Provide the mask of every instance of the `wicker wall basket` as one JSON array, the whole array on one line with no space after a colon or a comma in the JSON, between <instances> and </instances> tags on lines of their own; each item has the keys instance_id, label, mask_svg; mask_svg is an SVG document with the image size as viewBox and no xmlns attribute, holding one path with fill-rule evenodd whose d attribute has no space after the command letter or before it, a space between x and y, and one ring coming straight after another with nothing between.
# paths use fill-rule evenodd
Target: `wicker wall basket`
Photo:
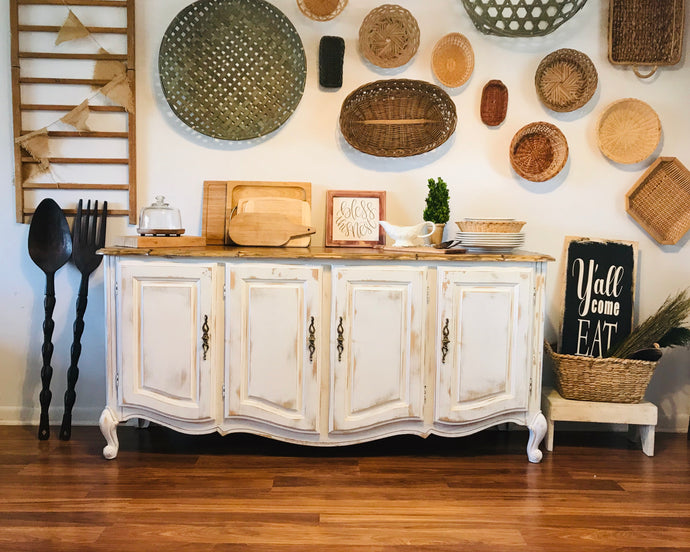
<instances>
[{"instance_id":1,"label":"wicker wall basket","mask_svg":"<svg viewBox=\"0 0 690 552\"><path fill-rule=\"evenodd\" d=\"M530 37L547 35L555 30L575 15L585 4L587 0L524 0L462 0L463 4L475 27L482 33L508 37Z\"/></svg>"},{"instance_id":2,"label":"wicker wall basket","mask_svg":"<svg viewBox=\"0 0 690 552\"><path fill-rule=\"evenodd\" d=\"M548 54L540 63L535 74L535 84L538 96L544 105L555 112L571 112L584 106L592 97L597 87L598 77L596 69L590 58L586 54L574 49L563 48Z\"/></svg>"},{"instance_id":3,"label":"wicker wall basket","mask_svg":"<svg viewBox=\"0 0 690 552\"><path fill-rule=\"evenodd\" d=\"M418 25L416 20L409 11L400 6L392 4L384 4L372 10L364 19L359 30L359 46L364 57L374 65L384 68L400 67L410 61L418 50L420 34Z\"/></svg>"},{"instance_id":4,"label":"wicker wall basket","mask_svg":"<svg viewBox=\"0 0 690 552\"><path fill-rule=\"evenodd\" d=\"M508 99L508 90L502 81L493 79L489 81L483 88L480 106L480 115L482 122L488 126L498 126L504 121L507 113Z\"/></svg>"},{"instance_id":5,"label":"wicker wall basket","mask_svg":"<svg viewBox=\"0 0 690 552\"><path fill-rule=\"evenodd\" d=\"M615 162L625 164L633 164L641 162L648 158L657 149L661 136L661 124L657 114L649 105L639 99L627 98L614 102L607 107L601 116L598 123L598 138L599 148L605 156Z\"/></svg>"},{"instance_id":6,"label":"wicker wall basket","mask_svg":"<svg viewBox=\"0 0 690 552\"><path fill-rule=\"evenodd\" d=\"M474 69L474 53L471 45L468 39L462 33L449 33L440 39L436 44L432 52L432 68L435 75L442 84L449 87L460 87L468 81Z\"/></svg>"},{"instance_id":7,"label":"wicker wall basket","mask_svg":"<svg viewBox=\"0 0 690 552\"><path fill-rule=\"evenodd\" d=\"M567 399L600 402L629 403L639 403L643 398L658 361L650 361L614 358L604 358L559 354L555 352L549 344L545 343L545 350L552 363L556 381L556 387L561 396Z\"/></svg>"},{"instance_id":8,"label":"wicker wall basket","mask_svg":"<svg viewBox=\"0 0 690 552\"><path fill-rule=\"evenodd\" d=\"M626 210L659 244L670 245L676 244L690 229L690 172L676 157L659 157L649 168L629 191L626 195Z\"/></svg>"},{"instance_id":9,"label":"wicker wall basket","mask_svg":"<svg viewBox=\"0 0 690 552\"><path fill-rule=\"evenodd\" d=\"M608 27L608 56L611 64L632 66L636 75L641 78L651 77L659 67L677 64L682 59L685 16L685 0L610 0ZM647 72L640 71L639 67L647 67Z\"/></svg>"},{"instance_id":10,"label":"wicker wall basket","mask_svg":"<svg viewBox=\"0 0 690 552\"><path fill-rule=\"evenodd\" d=\"M197 0L182 10L169 25L162 40L159 52L159 72L163 92L171 109L186 125L204 135L227 140L244 140L266 135L281 126L297 107L303 95L306 78L306 58L301 40L294 26L282 12L264 0Z\"/></svg>"},{"instance_id":11,"label":"wicker wall basket","mask_svg":"<svg viewBox=\"0 0 690 552\"><path fill-rule=\"evenodd\" d=\"M415 155L433 150L448 140L456 128L457 118L455 104L445 91L439 87L424 81L404 79L376 81L365 85L352 92L343 103L340 115L340 127L344 137L351 146L367 154L385 157L403 157Z\"/></svg>"},{"instance_id":12,"label":"wicker wall basket","mask_svg":"<svg viewBox=\"0 0 690 552\"><path fill-rule=\"evenodd\" d=\"M310 19L317 21L325 21L332 20L340 14L346 6L349 0L297 0L297 4L301 12Z\"/></svg>"},{"instance_id":13,"label":"wicker wall basket","mask_svg":"<svg viewBox=\"0 0 690 552\"><path fill-rule=\"evenodd\" d=\"M534 122L523 127L513 137L510 147L510 158L511 164L516 173L527 180L535 182L541 182L549 180L557 175L565 166L568 156L568 146L566 138L556 126L546 122Z\"/></svg>"}]
</instances>

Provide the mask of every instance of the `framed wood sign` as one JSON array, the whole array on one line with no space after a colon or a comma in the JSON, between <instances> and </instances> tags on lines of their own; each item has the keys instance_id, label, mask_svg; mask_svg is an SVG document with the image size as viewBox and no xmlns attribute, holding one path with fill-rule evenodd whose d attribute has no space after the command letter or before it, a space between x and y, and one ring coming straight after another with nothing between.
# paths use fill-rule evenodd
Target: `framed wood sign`
<instances>
[{"instance_id":1,"label":"framed wood sign","mask_svg":"<svg viewBox=\"0 0 690 552\"><path fill-rule=\"evenodd\" d=\"M325 246L361 247L372 247L385 244L385 233L379 224L379 220L385 220L385 191L355 191L327 190L327 212Z\"/></svg>"},{"instance_id":2,"label":"framed wood sign","mask_svg":"<svg viewBox=\"0 0 690 552\"><path fill-rule=\"evenodd\" d=\"M636 281L637 243L576 237L566 237L564 247L563 281L564 293L561 328L559 342L559 352L563 354L582 355L600 357L614 344L628 335L632 331Z\"/></svg>"}]
</instances>

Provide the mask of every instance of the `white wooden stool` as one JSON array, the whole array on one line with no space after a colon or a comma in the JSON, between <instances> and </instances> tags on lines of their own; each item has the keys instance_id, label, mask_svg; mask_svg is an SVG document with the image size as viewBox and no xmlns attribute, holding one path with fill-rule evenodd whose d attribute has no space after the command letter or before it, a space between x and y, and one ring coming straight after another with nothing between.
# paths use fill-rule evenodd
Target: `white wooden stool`
<instances>
[{"instance_id":1,"label":"white wooden stool","mask_svg":"<svg viewBox=\"0 0 690 552\"><path fill-rule=\"evenodd\" d=\"M555 421L569 421L602 423L629 424L639 426L639 433L643 452L648 456L654 456L654 438L658 415L656 406L650 402L644 401L634 404L583 401L564 399L555 389L545 388L542 391L542 411L547 421L546 446L547 451L553 451L554 425Z\"/></svg>"}]
</instances>

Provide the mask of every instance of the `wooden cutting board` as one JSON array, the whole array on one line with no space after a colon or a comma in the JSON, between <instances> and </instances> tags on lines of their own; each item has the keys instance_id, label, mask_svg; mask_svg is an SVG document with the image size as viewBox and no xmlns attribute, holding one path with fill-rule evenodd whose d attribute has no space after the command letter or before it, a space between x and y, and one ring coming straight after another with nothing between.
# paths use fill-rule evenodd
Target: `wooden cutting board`
<instances>
[{"instance_id":1,"label":"wooden cutting board","mask_svg":"<svg viewBox=\"0 0 690 552\"><path fill-rule=\"evenodd\" d=\"M243 198L238 200L237 209L237 213L259 213L282 214L286 216L291 222L305 226L310 226L311 222L311 206L305 201L293 198L275 197L258 197L254 198ZM309 235L301 237L290 239L285 245L289 247L308 247L311 239Z\"/></svg>"},{"instance_id":2,"label":"wooden cutting board","mask_svg":"<svg viewBox=\"0 0 690 552\"><path fill-rule=\"evenodd\" d=\"M206 239L202 236L142 236L128 235L126 236L117 236L114 242L114 246L147 248L160 247L202 247L206 245Z\"/></svg>"},{"instance_id":3,"label":"wooden cutting board","mask_svg":"<svg viewBox=\"0 0 690 552\"><path fill-rule=\"evenodd\" d=\"M230 220L228 226L228 235L235 244L246 246L284 246L291 238L315 233L315 229L311 227L293 223L285 215L265 213L245 213L235 214Z\"/></svg>"},{"instance_id":4,"label":"wooden cutting board","mask_svg":"<svg viewBox=\"0 0 690 552\"><path fill-rule=\"evenodd\" d=\"M203 187L202 235L205 236L209 245L222 245L228 243L228 230L227 226L230 215L240 199L267 197L290 198L305 201L311 206L311 183L307 182L239 181L205 181Z\"/></svg>"}]
</instances>

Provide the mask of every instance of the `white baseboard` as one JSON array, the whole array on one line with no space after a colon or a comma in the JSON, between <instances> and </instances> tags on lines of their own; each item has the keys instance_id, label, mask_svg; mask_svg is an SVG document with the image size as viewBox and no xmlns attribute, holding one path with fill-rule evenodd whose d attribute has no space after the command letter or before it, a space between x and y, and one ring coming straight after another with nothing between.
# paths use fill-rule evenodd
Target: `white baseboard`
<instances>
[{"instance_id":1,"label":"white baseboard","mask_svg":"<svg viewBox=\"0 0 690 552\"><path fill-rule=\"evenodd\" d=\"M0 425L38 425L40 417L40 408L12 407L0 407ZM81 426L98 425L99 418L102 412L102 408L88 407L79 407L75 406L72 412L72 424ZM64 409L61 405L54 408L50 408L49 413L50 425L60 425L62 420Z\"/></svg>"}]
</instances>

